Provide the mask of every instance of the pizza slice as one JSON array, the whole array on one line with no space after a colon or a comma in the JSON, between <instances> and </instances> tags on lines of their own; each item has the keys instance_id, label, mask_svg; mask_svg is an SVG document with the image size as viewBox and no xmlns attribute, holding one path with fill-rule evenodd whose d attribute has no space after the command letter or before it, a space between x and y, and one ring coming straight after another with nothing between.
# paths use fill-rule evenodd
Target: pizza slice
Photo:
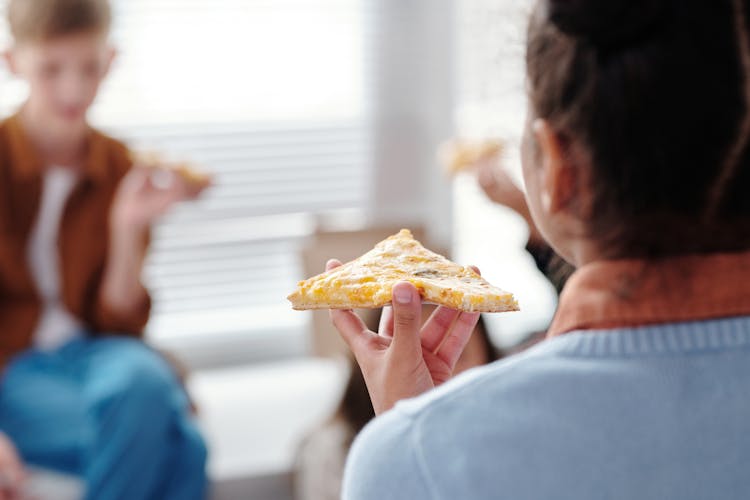
<instances>
[{"instance_id":1,"label":"pizza slice","mask_svg":"<svg viewBox=\"0 0 750 500\"><path fill-rule=\"evenodd\" d=\"M332 270L298 283L297 288L288 298L296 310L323 309L379 308L391 302L393 285L401 281L411 282L419 291L424 301L468 312L501 312L518 310L518 305L512 294L491 285L471 268L456 264L441 256L424 248L412 235L410 231L403 229L398 233L377 244L373 249L357 259Z\"/></svg>"},{"instance_id":2,"label":"pizza slice","mask_svg":"<svg viewBox=\"0 0 750 500\"><path fill-rule=\"evenodd\" d=\"M193 166L185 162L168 161L159 153L152 151L147 151L132 154L132 162L150 169L158 176L158 172L164 172L176 174L186 183L189 190L197 193L210 186L213 178L208 174L200 171ZM161 181L157 177L157 184Z\"/></svg>"},{"instance_id":3,"label":"pizza slice","mask_svg":"<svg viewBox=\"0 0 750 500\"><path fill-rule=\"evenodd\" d=\"M172 167L172 170L176 172L184 180L190 185L194 187L205 187L211 184L212 179L210 175L197 169L191 165L186 163L178 164Z\"/></svg>"},{"instance_id":4,"label":"pizza slice","mask_svg":"<svg viewBox=\"0 0 750 500\"><path fill-rule=\"evenodd\" d=\"M444 166L449 175L454 175L472 168L479 162L489 160L501 154L504 146L502 141L498 139L488 139L480 141L474 141L455 139L448 142L441 147L438 155L441 162Z\"/></svg>"}]
</instances>

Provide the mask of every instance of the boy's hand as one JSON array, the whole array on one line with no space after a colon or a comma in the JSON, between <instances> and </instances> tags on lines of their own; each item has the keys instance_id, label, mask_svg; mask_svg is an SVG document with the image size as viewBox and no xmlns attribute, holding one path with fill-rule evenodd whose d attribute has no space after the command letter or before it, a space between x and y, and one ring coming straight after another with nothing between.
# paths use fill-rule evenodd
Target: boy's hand
<instances>
[{"instance_id":1,"label":"boy's hand","mask_svg":"<svg viewBox=\"0 0 750 500\"><path fill-rule=\"evenodd\" d=\"M190 180L170 169L156 169L135 166L121 182L112 207L111 218L113 229L138 234L146 230L159 218L178 202L195 199L209 186L210 182L199 184Z\"/></svg>"},{"instance_id":2,"label":"boy's hand","mask_svg":"<svg viewBox=\"0 0 750 500\"><path fill-rule=\"evenodd\" d=\"M129 317L141 311L146 298L146 292L140 280L147 249L147 237L150 226L177 202L197 198L210 184L210 178L196 181L172 169L148 168L136 166L121 181L114 199L110 215L110 248L100 293L102 302L112 311L121 317Z\"/></svg>"},{"instance_id":3,"label":"boy's hand","mask_svg":"<svg viewBox=\"0 0 750 500\"><path fill-rule=\"evenodd\" d=\"M14 445L4 434L0 433L0 500L20 500L23 496L23 488L25 480L25 474L23 466Z\"/></svg>"},{"instance_id":4,"label":"boy's hand","mask_svg":"<svg viewBox=\"0 0 750 500\"><path fill-rule=\"evenodd\" d=\"M353 352L361 369L376 413L380 414L393 407L398 400L417 396L448 380L452 375L457 361L464 349L480 317L480 313L465 313L442 307L438 307L420 330L422 303L418 290L407 281L395 285L393 291L393 306L384 308L379 333L371 332L352 310L331 310L330 314L334 324ZM330 261L325 268L329 270L342 265L337 261Z\"/></svg>"}]
</instances>

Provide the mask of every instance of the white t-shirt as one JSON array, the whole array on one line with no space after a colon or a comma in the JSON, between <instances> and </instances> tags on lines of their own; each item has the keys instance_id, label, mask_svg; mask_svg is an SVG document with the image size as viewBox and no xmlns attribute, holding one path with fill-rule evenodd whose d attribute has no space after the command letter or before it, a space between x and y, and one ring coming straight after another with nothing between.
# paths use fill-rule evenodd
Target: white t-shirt
<instances>
[{"instance_id":1,"label":"white t-shirt","mask_svg":"<svg viewBox=\"0 0 750 500\"><path fill-rule=\"evenodd\" d=\"M42 312L33 337L35 347L45 350L53 350L81 335L82 324L67 310L62 302L60 280L58 241L59 230L64 209L78 178L76 173L70 169L59 167L52 167L45 172L40 207L27 249L27 255L30 269L42 302Z\"/></svg>"}]
</instances>

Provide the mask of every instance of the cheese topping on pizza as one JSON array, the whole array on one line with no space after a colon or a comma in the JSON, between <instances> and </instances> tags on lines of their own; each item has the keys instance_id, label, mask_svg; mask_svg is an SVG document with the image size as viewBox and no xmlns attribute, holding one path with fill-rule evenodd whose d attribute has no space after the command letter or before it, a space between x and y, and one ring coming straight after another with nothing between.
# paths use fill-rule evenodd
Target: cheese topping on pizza
<instances>
[{"instance_id":1,"label":"cheese topping on pizza","mask_svg":"<svg viewBox=\"0 0 750 500\"><path fill-rule=\"evenodd\" d=\"M297 310L316 309L378 308L391 302L393 285L401 281L411 282L419 291L425 301L469 312L498 312L519 310L517 303L511 294L491 285L471 268L455 264L444 257L426 249L413 237L410 231L404 229L376 245L374 249L355 260L337 268L299 283L296 290L288 298Z\"/></svg>"}]
</instances>

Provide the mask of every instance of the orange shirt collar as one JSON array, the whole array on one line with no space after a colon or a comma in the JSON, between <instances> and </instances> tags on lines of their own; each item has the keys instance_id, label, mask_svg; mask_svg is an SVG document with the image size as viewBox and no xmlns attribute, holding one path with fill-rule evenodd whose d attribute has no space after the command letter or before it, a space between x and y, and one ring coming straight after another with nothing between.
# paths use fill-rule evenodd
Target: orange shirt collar
<instances>
[{"instance_id":1,"label":"orange shirt collar","mask_svg":"<svg viewBox=\"0 0 750 500\"><path fill-rule=\"evenodd\" d=\"M44 169L43 163L25 131L18 112L7 120L10 156L11 160L10 167L18 176L28 178L40 175ZM82 170L84 176L96 181L106 180L107 152L106 137L91 128L89 135L87 151Z\"/></svg>"},{"instance_id":2,"label":"orange shirt collar","mask_svg":"<svg viewBox=\"0 0 750 500\"><path fill-rule=\"evenodd\" d=\"M686 256L651 261L633 260L600 261L583 266L572 275L561 295L558 309L547 336L555 336L576 330L607 329L750 315L750 252Z\"/></svg>"}]
</instances>

